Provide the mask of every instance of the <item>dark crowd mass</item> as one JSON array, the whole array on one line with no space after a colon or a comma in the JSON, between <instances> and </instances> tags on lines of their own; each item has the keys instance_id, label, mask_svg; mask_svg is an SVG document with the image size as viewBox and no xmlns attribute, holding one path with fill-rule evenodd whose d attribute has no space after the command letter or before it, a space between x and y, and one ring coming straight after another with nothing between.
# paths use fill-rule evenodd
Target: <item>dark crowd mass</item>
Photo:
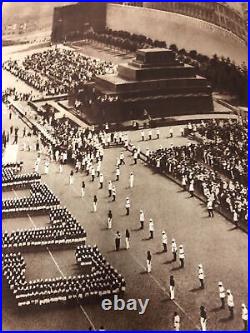
<instances>
[{"instance_id":1,"label":"dark crowd mass","mask_svg":"<svg viewBox=\"0 0 250 333\"><path fill-rule=\"evenodd\" d=\"M58 48L32 54L31 56L27 56L21 63L15 60L8 60L3 64L3 68L29 85L45 95L56 95L69 93L69 91L78 87L79 88L88 82L92 81L94 76L110 73L114 73L114 67L112 63L103 61L82 55L70 50Z\"/></svg>"}]
</instances>

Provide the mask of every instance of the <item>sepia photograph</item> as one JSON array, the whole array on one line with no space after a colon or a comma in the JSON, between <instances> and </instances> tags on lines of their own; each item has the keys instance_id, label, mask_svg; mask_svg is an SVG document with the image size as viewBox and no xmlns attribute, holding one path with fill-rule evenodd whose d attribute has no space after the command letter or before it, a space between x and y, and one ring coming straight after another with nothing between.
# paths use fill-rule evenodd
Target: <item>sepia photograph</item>
<instances>
[{"instance_id":1,"label":"sepia photograph","mask_svg":"<svg viewBox=\"0 0 250 333\"><path fill-rule=\"evenodd\" d=\"M248 331L248 2L2 2L2 331Z\"/></svg>"}]
</instances>

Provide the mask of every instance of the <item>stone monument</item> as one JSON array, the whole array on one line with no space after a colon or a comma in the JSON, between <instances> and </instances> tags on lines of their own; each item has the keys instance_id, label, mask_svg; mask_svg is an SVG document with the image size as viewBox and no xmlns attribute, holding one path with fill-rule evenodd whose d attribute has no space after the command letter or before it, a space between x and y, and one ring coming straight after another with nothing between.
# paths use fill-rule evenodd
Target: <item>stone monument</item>
<instances>
[{"instance_id":1,"label":"stone monument","mask_svg":"<svg viewBox=\"0 0 250 333\"><path fill-rule=\"evenodd\" d=\"M95 77L95 88L100 95L119 96L119 103L115 103L115 107L110 107L99 111L103 121L121 121L133 119L143 119L145 112L152 118L191 114L208 113L213 112L212 91L207 79L197 75L195 67L184 64L176 60L175 54L172 50L159 48L154 48L150 49L141 49L136 52L136 58L127 63L118 65L118 74L108 74Z\"/></svg>"}]
</instances>

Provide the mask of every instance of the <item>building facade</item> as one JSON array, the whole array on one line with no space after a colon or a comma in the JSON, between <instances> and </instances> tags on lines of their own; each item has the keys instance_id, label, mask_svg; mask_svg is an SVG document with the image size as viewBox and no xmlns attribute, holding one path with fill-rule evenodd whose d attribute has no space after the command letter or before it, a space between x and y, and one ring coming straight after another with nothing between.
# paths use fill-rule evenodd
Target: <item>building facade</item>
<instances>
[{"instance_id":1,"label":"building facade","mask_svg":"<svg viewBox=\"0 0 250 333\"><path fill-rule=\"evenodd\" d=\"M237 36L242 40L247 41L247 26L246 21L244 17L241 13L230 6L226 3L218 2L144 2L143 5L144 7L164 11L172 12L196 18L216 25L231 32Z\"/></svg>"}]
</instances>

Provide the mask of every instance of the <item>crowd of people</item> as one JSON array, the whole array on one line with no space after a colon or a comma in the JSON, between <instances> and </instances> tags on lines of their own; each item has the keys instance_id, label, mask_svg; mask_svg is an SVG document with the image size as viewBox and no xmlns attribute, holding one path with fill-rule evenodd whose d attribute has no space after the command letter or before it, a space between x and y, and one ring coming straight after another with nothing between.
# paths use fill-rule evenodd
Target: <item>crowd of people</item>
<instances>
[{"instance_id":1,"label":"crowd of people","mask_svg":"<svg viewBox=\"0 0 250 333\"><path fill-rule=\"evenodd\" d=\"M202 141L200 148L200 159L203 159L204 163L209 165L216 170L224 174L228 178L239 182L247 186L248 156L248 139L247 126L234 121L220 121L218 122L210 120L212 121L202 122L200 124L192 126L189 131L187 127L187 133L197 140L197 139Z\"/></svg>"},{"instance_id":2,"label":"crowd of people","mask_svg":"<svg viewBox=\"0 0 250 333\"><path fill-rule=\"evenodd\" d=\"M104 131L84 130L84 134L79 136L80 141L71 140L77 137L76 133L81 129L67 121L63 121L61 131L66 132L64 146L61 141L60 147L65 149L64 153L56 147L51 152L51 160L57 161L60 170L65 163L75 164L75 171L70 171L68 186L74 184L74 173L84 171L90 176L90 181L99 181L101 190L103 187L103 175L101 166L104 156L104 148L108 147L112 144L121 144L127 149L131 151L134 164L136 164L141 155L139 148L130 144L127 133L113 133L109 131L108 125L106 125ZM199 184L203 195L207 197L208 204L212 201L212 207L208 206L208 210L209 216L213 217L214 204L215 200L221 200L220 204L226 206L229 201L223 201L225 191L221 194L219 190L227 183L222 181L220 175L207 166L205 162L202 165L203 152L201 144L189 144L191 145L176 147L172 146L168 149L161 148L155 153L148 153L148 163L155 163L156 169L160 172L166 169L170 173L181 180L184 189L189 191L192 197ZM89 155L96 167L86 168L82 160L79 162L75 155L68 152L68 148L79 148L83 142L88 144L82 148ZM175 239L173 238L170 246L173 257L173 262L177 262L177 255L180 262L180 269L185 267L186 257L183 244L177 245ZM234 307L233 297L230 289L224 291L225 296L221 297L222 301L227 303L230 314L230 319L234 317ZM126 165L124 153L122 151L116 160L116 181L120 180L120 171L123 165ZM83 255L77 254L76 257L77 262L82 266L90 265L93 260L85 251ZM203 265L199 264L197 276L201 289L205 289L205 275ZM202 330L206 330L207 324L207 313L205 307L201 306L200 322ZM148 140L160 139L160 129L147 129ZM146 271L151 274L152 270L153 255L150 250L146 256ZM123 235L117 230L114 241L116 251L121 250L121 243ZM168 252L168 236L163 229L161 240L163 252ZM175 283L174 276L171 276L169 290L171 299L175 299ZM109 196L116 200L116 192L112 181L108 182L108 192ZM149 239L153 239L155 235L155 228L153 220L149 219ZM130 249L130 232L127 228L124 234L126 251ZM107 229L112 229L112 211L109 209L107 220ZM130 215L131 202L128 196L125 203L126 216ZM181 129L181 135L184 136L184 131L191 135L196 125L189 125L186 130ZM144 229L144 225L145 217L142 209L139 217L140 229ZM129 187L134 188L134 175L130 172L129 181ZM97 206L98 200L95 194L93 201L93 212L97 212ZM86 189L84 180L79 195L84 198ZM228 191L231 199L235 196L230 183ZM180 319L174 326L177 331L180 327ZM242 213L239 218L245 217L245 212L243 206ZM145 133L143 129L142 140L145 140ZM173 137L173 131L170 127L170 136ZM244 308L244 318L246 318L246 306ZM105 140L110 135L111 141ZM58 137L55 131L54 135L58 138ZM234 204L238 204L236 199ZM69 129L68 133L65 128ZM62 162L59 161L61 156ZM177 312L176 318L179 316ZM90 253L94 250L89 250Z\"/></svg>"},{"instance_id":3,"label":"crowd of people","mask_svg":"<svg viewBox=\"0 0 250 333\"><path fill-rule=\"evenodd\" d=\"M108 123L103 130L97 130L89 128L82 128L77 125L68 119L57 119L53 121L53 126L50 126L48 121L44 118L42 122L44 128L47 128L49 132L54 139L54 144L52 144L45 142L48 148L48 154L50 157L50 161L55 161L59 163L59 171L63 172L63 166L68 163L73 164L75 168L75 172L85 171L88 176L100 172L104 154L104 149L113 146L128 144L129 141L128 134L124 132L110 132ZM36 164L40 164L40 157L39 160Z\"/></svg>"},{"instance_id":4,"label":"crowd of people","mask_svg":"<svg viewBox=\"0 0 250 333\"><path fill-rule=\"evenodd\" d=\"M104 148L113 145L122 145L128 149L132 149L132 155L135 165L140 157L140 151L136 148L129 145L129 139L127 133L113 133L109 131L107 123L103 131L97 131L89 129L83 130L69 121L64 121L57 120L53 126L53 135L57 142L57 146L51 148L51 159L57 162L60 170L66 162L75 164L75 171L70 173L69 178L69 185L74 183L74 172L86 171L93 182L97 178L100 183L102 189L101 182L102 173L101 164L104 158ZM3 243L4 247L16 247L19 242L21 246L38 245L62 243L67 243L67 239L71 239L77 237L76 233L70 229L66 233L64 228L62 238L62 232L61 223L67 223L70 218L70 214L66 208L57 207L50 208L50 220L53 226L56 231L46 233L50 228L45 228L46 231L37 229L37 233L32 230L15 232L10 235L4 234ZM189 190L191 195L194 190L194 184L192 189L189 184L190 173L196 181L200 180L202 175L199 173L202 169L196 172L191 161L197 157L198 145L192 144L188 146L172 147L167 150L163 149L158 150L156 157L155 153L149 154L149 162L156 161L156 167L160 172L161 168L165 168L174 175L180 176L183 169L187 172L187 182L182 186ZM62 293L57 297L58 284L55 284L55 293L51 296L44 298L39 298L33 297L23 296L23 291L20 291L21 297L18 297L19 306L34 304L47 304L53 302L57 302L84 298L92 295L96 295L100 296L119 292L125 288L125 281L114 279L112 282L112 290L109 283L102 280L100 289L98 283L85 287L84 292L79 295L73 292L69 298L65 293L64 284L62 287ZM97 263L97 267L101 267L100 260L105 266L106 260L99 255L93 259L94 248L82 245L77 249L76 256L76 260L80 267ZM180 262L180 268L184 268L185 262L185 255L183 245L178 246L173 238L171 246L171 250L173 257L173 262L177 260L177 254ZM152 266L153 256L149 250L146 257L146 271L151 274ZM117 159L116 168L119 169L126 164L123 151ZM205 308L201 310L201 324L202 330L206 330L206 325L207 321ZM204 287L204 271L202 265L199 265L198 277L203 290ZM149 140L152 140L155 135L157 139L161 138L159 129L154 130L148 129ZM165 230L162 233L162 241L163 251L167 253L168 243L167 236ZM120 231L115 234L115 246L117 251L120 251L121 237ZM149 239L153 239L155 232L153 220L150 218L149 227ZM173 275L170 284L170 294L172 300L175 296L175 281ZM130 233L127 228L125 236L126 249L129 250L130 246ZM130 199L126 198L125 208L127 216L130 212ZM112 213L108 213L108 229L112 229ZM84 158L93 162L92 168L88 169L84 162ZM140 227L144 229L144 219L143 212L140 212ZM134 178L130 173L129 182L130 189L134 187ZM209 174L207 178L203 178L202 184L215 179ZM113 184L108 189L109 194L113 195ZM83 185L81 195L83 198L85 194L85 186ZM189 134L192 134L193 126L188 126ZM234 303L229 310L234 314ZM78 289L73 282L72 283L72 290ZM231 292L226 299L229 304L230 302ZM97 201L93 200L93 207L97 207ZM78 158L82 153L83 160L78 161ZM180 326L180 319L178 324L175 327L177 331ZM116 173L116 178L119 182L119 173ZM103 276L108 276L103 270ZM81 154L77 155L78 148ZM185 165L180 165L183 160ZM141 137L145 140L145 134Z\"/></svg>"},{"instance_id":5,"label":"crowd of people","mask_svg":"<svg viewBox=\"0 0 250 333\"><path fill-rule=\"evenodd\" d=\"M87 297L100 297L107 295L123 293L125 290L126 284L124 279L107 261L101 254L96 246L93 247L82 245L76 249L76 261L79 267L89 264L91 267L91 273L74 276L67 278L49 279L27 282L25 278L25 264L24 259L20 253L12 252L5 253L3 257L3 271L8 283L14 294L19 306L42 305L57 302L78 301ZM44 209L49 207L49 221L50 225L42 228L19 230L10 233L4 232L2 238L2 246L4 251L12 251L20 248L27 247L69 244L79 243L84 244L86 239L86 232L82 227L65 207L60 207L58 198L50 191L46 185L36 183L31 185L31 198L19 198L3 201L3 212L10 213L24 211L29 213L36 211L38 207ZM13 184L16 175L12 172L8 179L9 183L15 188L18 184ZM3 170L10 170L11 167L18 170L18 163L9 165ZM24 181L28 178L29 174L23 174Z\"/></svg>"},{"instance_id":6,"label":"crowd of people","mask_svg":"<svg viewBox=\"0 0 250 333\"><path fill-rule=\"evenodd\" d=\"M6 168L10 168L16 172L21 172L23 167L23 161L19 161L21 162L11 162L3 163L2 165L2 169Z\"/></svg>"},{"instance_id":7,"label":"crowd of people","mask_svg":"<svg viewBox=\"0 0 250 333\"><path fill-rule=\"evenodd\" d=\"M11 199L7 199L2 201L2 212L3 216L7 215L8 216L17 215L25 213L30 212L46 211L55 206L60 204L58 197L48 188L46 184L35 183L31 184L30 197L24 197Z\"/></svg>"},{"instance_id":8,"label":"crowd of people","mask_svg":"<svg viewBox=\"0 0 250 333\"><path fill-rule=\"evenodd\" d=\"M229 213L232 221L238 226L239 221L247 225L248 215L247 188L238 182L228 181L221 176L218 172L200 162L197 153L198 145L190 144L191 145L161 149L159 149L152 153L148 162L152 166L159 172L164 172L179 180L184 190L189 192L192 197L195 191L202 195L205 199L207 203L208 213L212 218L214 207L221 207L223 211Z\"/></svg>"},{"instance_id":9,"label":"crowd of people","mask_svg":"<svg viewBox=\"0 0 250 333\"><path fill-rule=\"evenodd\" d=\"M31 184L35 183L40 181L41 177L42 176L37 173L32 173L18 174L13 171L13 168L9 168L3 167L2 170L2 188L8 188L8 189L13 187L18 188L25 188Z\"/></svg>"},{"instance_id":10,"label":"crowd of people","mask_svg":"<svg viewBox=\"0 0 250 333\"><path fill-rule=\"evenodd\" d=\"M77 261L82 263L81 259L84 259L87 255L91 260L91 271L88 275L81 272L81 265L78 263L79 271L78 275L74 275L69 277L64 277L45 279L41 279L28 282L25 277L26 265L25 261L20 252L14 252L3 254L2 262L3 268L3 274L17 301L18 307L27 306L40 306L52 303L64 302L74 302L84 300L89 297L101 297L105 295L119 294L125 292L126 284L124 278L112 267L100 253L97 247L83 246L77 248L76 253Z\"/></svg>"},{"instance_id":11,"label":"crowd of people","mask_svg":"<svg viewBox=\"0 0 250 333\"><path fill-rule=\"evenodd\" d=\"M32 100L33 95L32 92L28 93L24 93L17 91L18 90L14 87L12 88L6 88L2 93L2 102L4 103L8 103L8 98L10 97L15 101L19 101L17 100L24 101L28 101Z\"/></svg>"},{"instance_id":12,"label":"crowd of people","mask_svg":"<svg viewBox=\"0 0 250 333\"><path fill-rule=\"evenodd\" d=\"M113 268L103 256L96 245L92 247L89 245L81 245L77 247L75 255L77 264L82 267L91 265L92 272L97 272L101 279L102 287L96 288L93 294L100 296L107 295L124 293L126 289L126 284L125 280L122 275L118 273L116 269ZM92 274L95 276L96 274Z\"/></svg>"},{"instance_id":13,"label":"crowd of people","mask_svg":"<svg viewBox=\"0 0 250 333\"><path fill-rule=\"evenodd\" d=\"M15 60L9 60L3 63L3 68L22 80L32 87L36 89L41 93L47 95L55 95L66 94L75 89L79 89L82 87L88 82L92 81L95 76L110 73L114 73L114 67L112 63L103 61L86 56L64 48L51 48L42 52L34 53L30 56L27 56L21 63Z\"/></svg>"},{"instance_id":14,"label":"crowd of people","mask_svg":"<svg viewBox=\"0 0 250 333\"><path fill-rule=\"evenodd\" d=\"M2 238L2 245L3 249L8 249L12 250L18 248L38 246L56 245L65 244L72 244L81 242L85 242L86 238L86 233L82 226L78 224L76 220L71 217L67 221L54 224L41 228L20 230L9 233L5 231Z\"/></svg>"}]
</instances>

